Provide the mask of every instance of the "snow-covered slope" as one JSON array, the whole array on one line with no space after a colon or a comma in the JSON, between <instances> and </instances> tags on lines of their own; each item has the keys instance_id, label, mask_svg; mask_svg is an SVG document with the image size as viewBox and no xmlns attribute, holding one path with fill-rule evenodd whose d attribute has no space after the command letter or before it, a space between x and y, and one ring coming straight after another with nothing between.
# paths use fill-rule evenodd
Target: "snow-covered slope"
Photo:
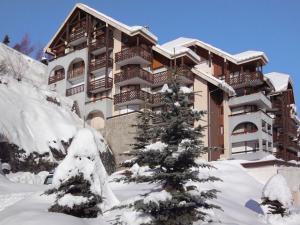
<instances>
[{"instance_id":1,"label":"snow-covered slope","mask_svg":"<svg viewBox=\"0 0 300 225\"><path fill-rule=\"evenodd\" d=\"M46 75L47 66L38 61L35 60L17 51L2 43L0 43L0 64L4 62L7 67L8 71L8 73L16 75L15 73L21 73L23 79L29 82L37 84L46 84L47 80L47 73Z\"/></svg>"},{"instance_id":2,"label":"snow-covered slope","mask_svg":"<svg viewBox=\"0 0 300 225\"><path fill-rule=\"evenodd\" d=\"M45 80L46 74L46 66L2 44L0 44L0 63L4 63L9 68L4 72L0 73L0 142L7 142L25 151L19 156L21 160L26 158L34 153L36 155L44 155L42 159L53 163L56 160L51 149L59 153L65 154L66 143L69 143L79 129L83 127L83 122L72 110L73 102L71 99L61 96L55 92L49 90ZM97 141L97 146L99 151L105 152L107 148L106 143L100 133L93 130L92 131ZM16 76L17 71L14 67L19 67L21 59L23 68L21 77Z\"/></svg>"},{"instance_id":3,"label":"snow-covered slope","mask_svg":"<svg viewBox=\"0 0 300 225\"><path fill-rule=\"evenodd\" d=\"M212 163L219 170L207 171L212 175L220 177L224 182L213 183L211 187L217 188L220 191L218 199L214 202L222 207L224 211L215 210L215 222L211 223L195 223L195 225L205 224L216 225L299 225L300 215L295 213L286 218L272 217L266 217L260 214L259 204L263 189L263 185L259 183L242 168L238 161L222 161ZM127 225L137 225L138 221L135 220L136 214L132 212L126 213L127 209L107 211L104 215L94 219L82 219L59 213L49 213L47 210L54 200L44 195L40 195L41 191L24 199L0 211L0 225L17 225L21 224L25 225L40 224L49 225L56 221L56 224L71 225L77 224L94 225L105 225L114 224L116 216L121 216L131 222ZM121 172L113 174L110 178L110 185L117 198L123 202L131 202L137 198L142 198L139 195L149 191L151 188L155 188L155 184L151 185L147 184L132 184L116 183L113 181L116 177L120 177ZM16 186L15 189L19 189L20 193L24 192L21 186ZM6 182L6 186L17 185ZM4 203L0 202L0 207ZM140 168L141 172L144 168Z\"/></svg>"}]
</instances>

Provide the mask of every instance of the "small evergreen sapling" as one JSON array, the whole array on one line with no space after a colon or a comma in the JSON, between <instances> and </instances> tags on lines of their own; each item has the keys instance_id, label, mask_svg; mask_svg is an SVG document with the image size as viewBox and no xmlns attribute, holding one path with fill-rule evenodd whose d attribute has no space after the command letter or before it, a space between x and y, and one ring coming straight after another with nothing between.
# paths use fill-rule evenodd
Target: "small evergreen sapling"
<instances>
[{"instance_id":1,"label":"small evergreen sapling","mask_svg":"<svg viewBox=\"0 0 300 225\"><path fill-rule=\"evenodd\" d=\"M282 175L278 174L277 174L272 177L269 180L266 184L263 189L262 197L262 201L261 205L266 206L268 211L268 214L280 214L282 217L288 215L288 210L292 203L292 195L290 190L285 179Z\"/></svg>"},{"instance_id":2,"label":"small evergreen sapling","mask_svg":"<svg viewBox=\"0 0 300 225\"><path fill-rule=\"evenodd\" d=\"M108 185L107 178L107 174L101 160L94 135L89 129L85 128L78 131L71 144L68 150L68 154L55 170L53 181L54 188L47 191L46 194L56 194L56 200L53 205L49 208L49 212L56 212L63 213L83 218L90 218L97 217L98 214L101 214L103 209L106 210L119 203L118 202Z\"/></svg>"},{"instance_id":3,"label":"small evergreen sapling","mask_svg":"<svg viewBox=\"0 0 300 225\"><path fill-rule=\"evenodd\" d=\"M192 225L195 221L208 219L208 214L204 211L215 208L219 209L221 208L207 201L216 198L217 190L198 190L199 183L219 181L218 178L211 176L202 176L199 171L199 168L212 168L212 166L206 163L197 163L195 159L208 152L208 148L203 146L201 139L204 128L200 125L194 126L194 124L202 118L205 112L193 110L190 106L190 100L193 98L194 94L189 88L180 86L179 79L175 73L170 85L161 94L164 105L162 112L152 115L153 119L162 122L156 127L159 129L148 129L149 136L156 137L152 143L145 146L139 146L135 150L136 162L151 167L151 173L129 176L122 179L127 182L132 182L143 183L143 182L160 184L160 188L145 195L143 199L138 200L129 205L146 217L150 217L152 221L143 224L156 225Z\"/></svg>"}]
</instances>

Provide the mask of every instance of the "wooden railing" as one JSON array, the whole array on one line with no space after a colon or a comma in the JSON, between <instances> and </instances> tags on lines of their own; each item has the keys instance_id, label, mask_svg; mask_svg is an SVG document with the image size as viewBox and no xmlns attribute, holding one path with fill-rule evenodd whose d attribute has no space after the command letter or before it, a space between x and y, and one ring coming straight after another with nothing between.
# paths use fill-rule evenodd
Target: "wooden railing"
<instances>
[{"instance_id":1,"label":"wooden railing","mask_svg":"<svg viewBox=\"0 0 300 225\"><path fill-rule=\"evenodd\" d=\"M151 73L138 67L134 67L132 68L128 68L123 70L122 72L115 74L115 83L117 83L134 78L140 78L151 83L153 83L153 77Z\"/></svg>"},{"instance_id":2,"label":"wooden railing","mask_svg":"<svg viewBox=\"0 0 300 225\"><path fill-rule=\"evenodd\" d=\"M48 84L51 84L64 79L65 77L64 69L59 69L61 70L55 71L55 74L50 76L48 79Z\"/></svg>"},{"instance_id":3,"label":"wooden railing","mask_svg":"<svg viewBox=\"0 0 300 225\"><path fill-rule=\"evenodd\" d=\"M74 41L85 36L86 30L86 28L84 27L80 27L78 28L74 31L70 33L70 42Z\"/></svg>"},{"instance_id":4,"label":"wooden railing","mask_svg":"<svg viewBox=\"0 0 300 225\"><path fill-rule=\"evenodd\" d=\"M138 89L136 90L134 90L128 91L114 95L114 104L126 103L127 102L134 100L141 100L145 101L147 100L151 101L151 94L142 90Z\"/></svg>"},{"instance_id":5,"label":"wooden railing","mask_svg":"<svg viewBox=\"0 0 300 225\"><path fill-rule=\"evenodd\" d=\"M69 70L68 73L68 79L70 79L76 77L83 76L84 74L84 67L80 67L78 68Z\"/></svg>"},{"instance_id":6,"label":"wooden railing","mask_svg":"<svg viewBox=\"0 0 300 225\"><path fill-rule=\"evenodd\" d=\"M127 49L125 49L115 54L115 59L116 63L117 63L124 60L132 58L136 56L139 56L146 60L150 62L152 60L152 56L150 52L142 48L142 47L137 46L135 47L131 47Z\"/></svg>"},{"instance_id":7,"label":"wooden railing","mask_svg":"<svg viewBox=\"0 0 300 225\"><path fill-rule=\"evenodd\" d=\"M84 90L84 84L83 84L67 89L66 92L66 96L76 95L75 94L85 91Z\"/></svg>"},{"instance_id":8,"label":"wooden railing","mask_svg":"<svg viewBox=\"0 0 300 225\"><path fill-rule=\"evenodd\" d=\"M93 81L90 81L88 86L88 90L91 91L99 89L108 89L112 88L113 79L109 77L103 77L105 78L101 78Z\"/></svg>"},{"instance_id":9,"label":"wooden railing","mask_svg":"<svg viewBox=\"0 0 300 225\"><path fill-rule=\"evenodd\" d=\"M91 51L95 50L96 49L100 49L105 47L106 45L105 38L106 37L102 36L100 37L94 41L91 41L90 43L90 47Z\"/></svg>"},{"instance_id":10,"label":"wooden railing","mask_svg":"<svg viewBox=\"0 0 300 225\"><path fill-rule=\"evenodd\" d=\"M159 85L157 84L162 84L170 82L171 79L174 74L175 73L180 76L184 77L192 81L193 81L194 76L190 68L186 66L180 66L182 67L178 67L176 71L167 70L165 71L154 74L153 75L153 83Z\"/></svg>"},{"instance_id":11,"label":"wooden railing","mask_svg":"<svg viewBox=\"0 0 300 225\"><path fill-rule=\"evenodd\" d=\"M245 72L235 76L235 75L227 79L228 84L235 88L239 88L248 86L252 86L260 84L264 83L263 82L263 75L261 72L257 71L255 72Z\"/></svg>"},{"instance_id":12,"label":"wooden railing","mask_svg":"<svg viewBox=\"0 0 300 225\"><path fill-rule=\"evenodd\" d=\"M107 64L109 66L107 67L112 67L113 63L112 64L112 59L108 59L108 61L106 64L106 58L100 58L102 59L98 59L90 63L90 71L94 71L99 69L102 68L106 67Z\"/></svg>"}]
</instances>

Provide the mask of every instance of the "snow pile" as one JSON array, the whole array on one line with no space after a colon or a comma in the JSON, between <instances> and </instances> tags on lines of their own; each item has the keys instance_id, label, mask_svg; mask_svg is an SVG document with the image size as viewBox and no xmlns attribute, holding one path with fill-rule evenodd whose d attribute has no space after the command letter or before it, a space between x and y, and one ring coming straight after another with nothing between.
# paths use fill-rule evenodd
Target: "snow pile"
<instances>
[{"instance_id":1,"label":"snow pile","mask_svg":"<svg viewBox=\"0 0 300 225\"><path fill-rule=\"evenodd\" d=\"M44 184L45 179L49 173L49 172L46 171L42 171L37 174L35 174L28 172L24 172L10 173L5 176L11 181L15 183L32 184L40 184L38 185Z\"/></svg>"},{"instance_id":2,"label":"snow pile","mask_svg":"<svg viewBox=\"0 0 300 225\"><path fill-rule=\"evenodd\" d=\"M54 187L58 188L63 182L79 174L82 174L84 178L90 182L91 186L90 188L92 193L96 194L103 197L103 204L102 209L106 209L110 208L118 203L118 201L112 192L108 184L107 179L108 176L100 158L99 154L101 151L105 151L105 145L102 146L102 149L98 149L95 137L91 130L85 128L78 131L72 143L68 149L68 154L62 162L55 171L53 179L53 183ZM83 199L79 199L73 196L65 196L62 203L71 205L76 204L80 201L86 201Z\"/></svg>"},{"instance_id":3,"label":"snow pile","mask_svg":"<svg viewBox=\"0 0 300 225\"><path fill-rule=\"evenodd\" d=\"M168 84L164 84L160 91L162 93L169 92L167 93L172 93L172 91L168 86Z\"/></svg>"},{"instance_id":4,"label":"snow pile","mask_svg":"<svg viewBox=\"0 0 300 225\"><path fill-rule=\"evenodd\" d=\"M278 200L283 206L288 207L292 204L292 195L290 190L285 179L282 175L278 174L270 178L270 179L266 184L263 190L262 197L267 198L269 198L269 200Z\"/></svg>"}]
</instances>

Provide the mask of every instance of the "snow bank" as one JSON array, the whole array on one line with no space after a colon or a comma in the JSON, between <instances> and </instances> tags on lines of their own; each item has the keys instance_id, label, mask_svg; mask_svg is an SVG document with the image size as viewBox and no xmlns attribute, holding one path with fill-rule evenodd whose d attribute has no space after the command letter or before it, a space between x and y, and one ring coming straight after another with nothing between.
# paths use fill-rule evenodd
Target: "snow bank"
<instances>
[{"instance_id":1,"label":"snow bank","mask_svg":"<svg viewBox=\"0 0 300 225\"><path fill-rule=\"evenodd\" d=\"M73 140L68 150L68 154L62 162L55 171L53 179L53 183L54 187L58 188L63 182L81 173L83 174L84 178L90 182L91 186L90 188L92 193L96 194L103 197L103 201L102 210L105 210L119 203L118 201L112 192L107 181L108 177L99 155L100 151L105 151L105 147L104 143L101 150L98 148L95 137L91 130L85 128L78 131ZM75 205L74 201L79 201L76 198L73 202Z\"/></svg>"},{"instance_id":2,"label":"snow bank","mask_svg":"<svg viewBox=\"0 0 300 225\"><path fill-rule=\"evenodd\" d=\"M264 187L262 194L262 197L268 198L271 200L278 200L283 206L288 207L292 204L292 195L290 190L285 179L282 175L278 174L270 178L270 179L266 184Z\"/></svg>"},{"instance_id":3,"label":"snow bank","mask_svg":"<svg viewBox=\"0 0 300 225\"><path fill-rule=\"evenodd\" d=\"M38 185L44 184L45 179L49 173L48 171L42 171L37 174L32 173L28 172L24 172L10 173L5 176L11 181L15 183L32 184L40 184Z\"/></svg>"},{"instance_id":4,"label":"snow bank","mask_svg":"<svg viewBox=\"0 0 300 225\"><path fill-rule=\"evenodd\" d=\"M163 151L167 146L166 144L161 142L162 141L158 141L156 142L145 146L145 147L144 151L149 151L153 150L154 151Z\"/></svg>"}]
</instances>

